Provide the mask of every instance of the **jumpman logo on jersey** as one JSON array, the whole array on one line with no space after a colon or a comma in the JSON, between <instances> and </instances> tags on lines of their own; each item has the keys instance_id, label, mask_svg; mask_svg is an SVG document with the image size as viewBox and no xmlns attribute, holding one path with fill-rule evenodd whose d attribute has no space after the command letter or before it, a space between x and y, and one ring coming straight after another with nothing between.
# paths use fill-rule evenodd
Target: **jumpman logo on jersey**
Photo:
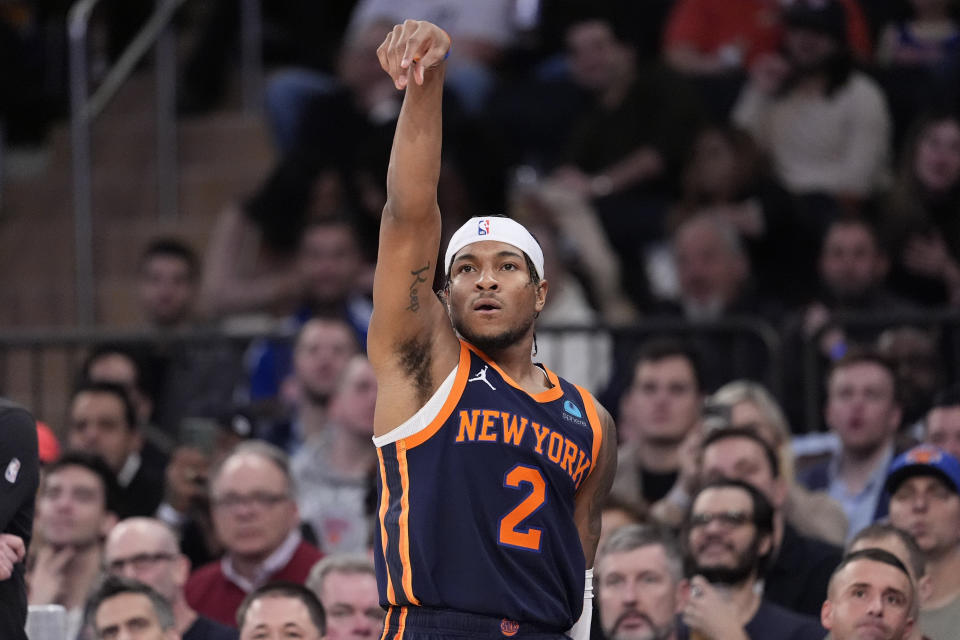
<instances>
[{"instance_id":1,"label":"jumpman logo on jersey","mask_svg":"<svg viewBox=\"0 0 960 640\"><path fill-rule=\"evenodd\" d=\"M481 381L487 384L493 391L497 389L488 381L486 377L488 366L489 365L485 365L478 373L475 377L468 379L468 382Z\"/></svg>"}]
</instances>

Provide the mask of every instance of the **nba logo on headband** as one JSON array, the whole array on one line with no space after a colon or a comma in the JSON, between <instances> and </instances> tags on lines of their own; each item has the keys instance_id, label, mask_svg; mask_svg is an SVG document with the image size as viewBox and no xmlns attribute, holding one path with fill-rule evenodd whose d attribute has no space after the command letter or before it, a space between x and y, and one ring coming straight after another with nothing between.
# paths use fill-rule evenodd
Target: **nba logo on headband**
<instances>
[{"instance_id":1,"label":"nba logo on headband","mask_svg":"<svg viewBox=\"0 0 960 640\"><path fill-rule=\"evenodd\" d=\"M509 218L503 217L473 217L462 225L453 235L448 244L444 259L444 271L449 275L451 264L457 252L466 246L475 242L488 241L503 242L519 249L530 259L539 277L544 278L544 261L542 249L534 237L519 223Z\"/></svg>"}]
</instances>

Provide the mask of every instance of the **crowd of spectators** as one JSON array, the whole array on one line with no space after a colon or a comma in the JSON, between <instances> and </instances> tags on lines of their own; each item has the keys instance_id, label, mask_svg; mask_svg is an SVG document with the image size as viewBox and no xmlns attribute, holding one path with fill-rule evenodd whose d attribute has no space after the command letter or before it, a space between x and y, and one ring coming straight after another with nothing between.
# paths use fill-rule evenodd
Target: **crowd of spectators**
<instances>
[{"instance_id":1,"label":"crowd of spectators","mask_svg":"<svg viewBox=\"0 0 960 640\"><path fill-rule=\"evenodd\" d=\"M387 160L402 97L379 68L374 51L391 24L408 17L434 21L453 36L444 113L444 159L438 196L446 234L473 213L503 212L527 223L543 244L550 287L536 358L591 389L618 419L619 465L598 554L594 638L797 638L852 638L853 616L864 616L888 637L948 640L960 625L960 374L960 333L949 320L960 304L960 15L950 0L661 0L654 2L399 0L322 3L315 13L275 4L268 12L276 63L267 85L267 122L276 143L277 163L259 185L224 205L203 253L175 236L151 239L135 265L142 324L155 340L90 345L63 416L45 415L32 538L4 503L2 529L29 544L19 570L30 604L63 606L67 637L106 637L128 624L154 627L158 638L236 638L239 629L271 633L281 619L305 637L358 638L379 636L384 621L369 553L376 521L376 451L371 442L377 381L364 354ZM194 115L220 105L236 35L237 3L223 0L192 16L198 35L184 65L181 112ZM17 2L0 4L0 120L14 136L41 137L32 84L9 92L34 61L37 13ZM129 34L130 8L110 7L109 33L119 43ZM854 598L851 586L885 593L869 605ZM231 339L232 327L261 328L253 341ZM4 536L4 556L24 555ZM321 18L311 40L304 20Z\"/></svg>"}]
</instances>

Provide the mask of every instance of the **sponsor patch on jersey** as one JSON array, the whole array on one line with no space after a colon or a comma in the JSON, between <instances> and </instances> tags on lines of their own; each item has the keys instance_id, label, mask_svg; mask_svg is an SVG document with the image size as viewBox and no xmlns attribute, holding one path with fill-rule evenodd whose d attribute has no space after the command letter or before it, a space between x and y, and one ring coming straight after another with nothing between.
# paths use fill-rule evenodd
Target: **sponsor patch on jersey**
<instances>
[{"instance_id":1,"label":"sponsor patch on jersey","mask_svg":"<svg viewBox=\"0 0 960 640\"><path fill-rule=\"evenodd\" d=\"M482 219L478 221L478 235L488 235L490 232L490 223L489 219Z\"/></svg>"},{"instance_id":2,"label":"sponsor patch on jersey","mask_svg":"<svg viewBox=\"0 0 960 640\"><path fill-rule=\"evenodd\" d=\"M519 624L518 622L506 619L503 619L500 624L500 629L503 636L510 637L516 635L519 630Z\"/></svg>"},{"instance_id":3,"label":"sponsor patch on jersey","mask_svg":"<svg viewBox=\"0 0 960 640\"><path fill-rule=\"evenodd\" d=\"M577 418L582 418L583 416L581 411L579 407L570 400L565 400L564 403L563 408L565 412Z\"/></svg>"},{"instance_id":4,"label":"sponsor patch on jersey","mask_svg":"<svg viewBox=\"0 0 960 640\"><path fill-rule=\"evenodd\" d=\"M20 461L16 458L12 458L6 468L4 476L9 483L15 483L18 477L21 466Z\"/></svg>"}]
</instances>

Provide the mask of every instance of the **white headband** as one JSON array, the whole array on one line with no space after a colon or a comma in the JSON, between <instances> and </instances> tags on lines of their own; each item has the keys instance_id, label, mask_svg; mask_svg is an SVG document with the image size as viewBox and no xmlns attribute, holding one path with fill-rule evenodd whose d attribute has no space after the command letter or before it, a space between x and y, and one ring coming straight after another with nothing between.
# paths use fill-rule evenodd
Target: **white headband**
<instances>
[{"instance_id":1,"label":"white headband","mask_svg":"<svg viewBox=\"0 0 960 640\"><path fill-rule=\"evenodd\" d=\"M540 278L544 279L544 259L542 250L539 244L524 226L510 218L492 216L494 217L474 217L469 220L455 232L451 238L445 254L445 273L449 274L452 261L459 250L472 243L483 241L496 241L505 243L520 249L530 258Z\"/></svg>"}]
</instances>

